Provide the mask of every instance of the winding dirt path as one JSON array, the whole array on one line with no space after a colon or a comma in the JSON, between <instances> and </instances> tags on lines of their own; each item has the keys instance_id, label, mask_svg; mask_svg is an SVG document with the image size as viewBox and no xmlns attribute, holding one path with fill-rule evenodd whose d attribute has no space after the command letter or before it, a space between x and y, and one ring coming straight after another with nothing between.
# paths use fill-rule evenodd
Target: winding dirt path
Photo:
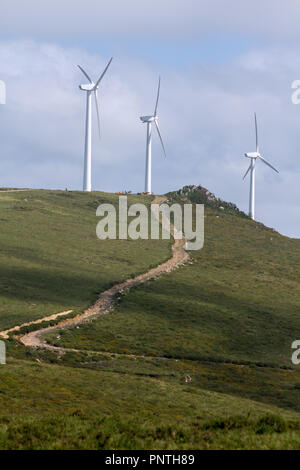
<instances>
[{"instance_id":1,"label":"winding dirt path","mask_svg":"<svg viewBox=\"0 0 300 470\"><path fill-rule=\"evenodd\" d=\"M15 332L19 331L22 327L26 327L31 325L43 323L45 321L49 321L56 320L58 317L63 316L70 314L74 310L69 310L67 311L66 311L50 315L40 319L25 323L22 324L0 332L0 336L4 339L8 339L9 338L9 334Z\"/></svg>"},{"instance_id":2,"label":"winding dirt path","mask_svg":"<svg viewBox=\"0 0 300 470\"><path fill-rule=\"evenodd\" d=\"M139 275L134 278L130 278L120 283L101 293L97 301L90 307L82 313L72 318L68 318L58 322L55 326L51 326L44 328L22 335L18 336L19 341L28 347L43 348L59 352L70 351L78 351L76 350L54 346L47 343L42 338L43 335L57 329L65 328L77 325L97 316L107 314L113 307L115 303L117 294L121 294L126 291L151 279L157 278L165 273L169 273L183 264L188 260L189 256L185 250L186 240L183 235L182 239L175 239L172 248L172 256L170 259L145 273ZM18 331L22 326L26 326L52 320L64 315L71 313L73 311L68 311L59 313L25 324L0 332L0 335L7 338L9 333L14 331ZM162 196L156 196L151 204L161 204L167 199ZM177 233L175 227L171 224L171 234Z\"/></svg>"}]
</instances>

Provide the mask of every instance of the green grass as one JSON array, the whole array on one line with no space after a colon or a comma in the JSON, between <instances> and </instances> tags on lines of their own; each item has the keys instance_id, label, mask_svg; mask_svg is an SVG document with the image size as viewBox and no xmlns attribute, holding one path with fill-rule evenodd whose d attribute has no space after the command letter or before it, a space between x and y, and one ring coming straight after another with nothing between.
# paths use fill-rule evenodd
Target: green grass
<instances>
[{"instance_id":1,"label":"green grass","mask_svg":"<svg viewBox=\"0 0 300 470\"><path fill-rule=\"evenodd\" d=\"M47 351L28 350L11 338L7 343L8 365L0 367L0 449L7 449L247 449L298 449L300 433L300 369L291 365L291 342L300 338L300 288L298 282L300 271L300 241L286 238L238 214L207 207L205 222L205 245L202 251L190 253L193 263L138 287L123 296L112 313L79 326L47 335L47 340L57 345L80 349L78 353L68 352L61 357ZM53 191L30 191L0 194L0 217L2 225L0 236L0 325L2 329L64 310L81 311L95 300L99 293L113 284L161 262L170 256L170 241L101 241L96 238L96 207L102 202L117 202L117 196L108 194ZM149 198L130 196L129 202L149 202ZM185 375L191 375L192 382L185 383Z\"/></svg>"},{"instance_id":2,"label":"green grass","mask_svg":"<svg viewBox=\"0 0 300 470\"><path fill-rule=\"evenodd\" d=\"M117 206L118 196L95 192L90 193L32 190L33 191L5 193L0 194L0 219L1 223L0 242L0 328L3 329L58 312L71 309L82 310L90 305L98 297L99 293L112 285L133 275L144 271L170 256L170 241L150 241L146 244L141 241L121 240L99 240L96 236L96 226L99 219L96 216L96 209L100 203L112 203ZM128 196L128 203L141 202L150 203L149 198L145 197Z\"/></svg>"},{"instance_id":3,"label":"green grass","mask_svg":"<svg viewBox=\"0 0 300 470\"><path fill-rule=\"evenodd\" d=\"M207 209L205 223L205 246L201 251L191 253L194 263L133 289L124 297L114 313L82 326L79 331L70 329L62 332L61 345L77 347L81 349L102 350L121 352L125 348L135 354L149 354L151 350L155 355L197 360L208 359L246 363L259 363L280 366L291 366L291 344L300 334L300 241L286 238L252 221Z\"/></svg>"},{"instance_id":4,"label":"green grass","mask_svg":"<svg viewBox=\"0 0 300 470\"><path fill-rule=\"evenodd\" d=\"M271 448L295 448L299 441L299 423L297 414L281 410L272 406L264 406L252 401L215 392L199 390L177 380L169 381L156 378L138 376L102 371L66 367L62 365L44 363L40 364L19 360L9 360L7 368L0 368L1 393L0 398L0 448L5 449L61 449L65 448L78 449L117 449L153 448L162 449L210 448L244 448L248 447Z\"/></svg>"},{"instance_id":5,"label":"green grass","mask_svg":"<svg viewBox=\"0 0 300 470\"><path fill-rule=\"evenodd\" d=\"M53 334L48 336L48 340L58 345L81 349L174 358L190 363L198 387L229 393L300 411L299 385L300 381L299 367L291 372L291 343L300 337L300 286L298 282L300 275L300 241L287 238L251 220L212 209L206 209L205 244L201 251L190 253L194 263L134 289L125 296L112 314L81 325L79 329L70 329L59 332L61 336L58 341Z\"/></svg>"}]
</instances>

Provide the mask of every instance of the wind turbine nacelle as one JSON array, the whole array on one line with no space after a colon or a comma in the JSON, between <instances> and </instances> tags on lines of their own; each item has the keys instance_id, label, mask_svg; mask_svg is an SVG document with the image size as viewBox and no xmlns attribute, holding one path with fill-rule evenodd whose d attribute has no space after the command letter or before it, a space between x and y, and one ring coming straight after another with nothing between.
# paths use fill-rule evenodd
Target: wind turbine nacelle
<instances>
[{"instance_id":1,"label":"wind turbine nacelle","mask_svg":"<svg viewBox=\"0 0 300 470\"><path fill-rule=\"evenodd\" d=\"M259 154L256 152L252 152L248 153L245 153L245 157L250 158L255 158L259 157Z\"/></svg>"},{"instance_id":2,"label":"wind turbine nacelle","mask_svg":"<svg viewBox=\"0 0 300 470\"><path fill-rule=\"evenodd\" d=\"M152 122L156 119L155 116L143 116L139 118L141 119L140 120L145 123L146 122Z\"/></svg>"},{"instance_id":3,"label":"wind turbine nacelle","mask_svg":"<svg viewBox=\"0 0 300 470\"><path fill-rule=\"evenodd\" d=\"M93 83L89 84L79 85L79 89L83 91L92 91L95 86L95 85L96 84Z\"/></svg>"}]
</instances>

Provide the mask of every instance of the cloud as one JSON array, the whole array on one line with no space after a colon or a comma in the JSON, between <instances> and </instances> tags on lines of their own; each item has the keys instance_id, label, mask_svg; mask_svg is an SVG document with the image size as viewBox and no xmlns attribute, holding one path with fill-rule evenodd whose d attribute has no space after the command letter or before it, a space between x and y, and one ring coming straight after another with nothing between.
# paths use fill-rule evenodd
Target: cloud
<instances>
[{"instance_id":1,"label":"cloud","mask_svg":"<svg viewBox=\"0 0 300 470\"><path fill-rule=\"evenodd\" d=\"M197 37L211 32L219 34L225 33L229 34L258 35L262 37L270 36L273 38L288 39L299 38L299 20L300 6L298 0L260 0L245 0L241 2L234 0L187 0L153 0L149 2L143 2L139 0L127 0L124 7L124 0L111 0L107 2L96 0L42 0L25 0L1 0L0 30L2 35L17 34L28 37L46 37L50 39L69 36L103 38L127 35L142 40L147 37L168 39L192 37Z\"/></svg>"},{"instance_id":2,"label":"cloud","mask_svg":"<svg viewBox=\"0 0 300 470\"><path fill-rule=\"evenodd\" d=\"M162 74L161 99L159 105L160 126L166 145L168 158L164 160L159 142L155 135L153 141L153 191L166 192L187 184L201 184L225 199L236 203L247 212L249 182L241 180L249 162L243 156L245 152L253 150L255 145L253 111L258 113L260 147L263 155L281 170L279 176L259 161L257 171L257 218L286 234L300 237L300 221L298 217L299 141L300 107L291 103L291 82L299 77L300 67L297 51L283 48L269 47L250 51L224 64L196 64L178 69L165 64L159 71L152 64L132 57L116 57L103 81L100 91L102 138L100 143L96 131L93 136L93 188L112 192L127 189L143 191L144 176L146 128L139 120L139 116L151 113L154 107L158 73ZM82 64L96 81L109 58L89 53L81 48L64 47L53 43L19 40L0 42L1 79L5 80L7 87L7 104L0 107L1 185L8 186L81 189L83 160L85 109L85 95L78 88L84 77L75 65Z\"/></svg>"}]
</instances>

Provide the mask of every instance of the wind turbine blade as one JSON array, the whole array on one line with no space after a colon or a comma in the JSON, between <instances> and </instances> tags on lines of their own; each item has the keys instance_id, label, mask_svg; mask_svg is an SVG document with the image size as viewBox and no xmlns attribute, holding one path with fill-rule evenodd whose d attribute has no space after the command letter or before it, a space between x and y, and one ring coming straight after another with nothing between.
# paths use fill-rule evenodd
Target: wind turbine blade
<instances>
[{"instance_id":1,"label":"wind turbine blade","mask_svg":"<svg viewBox=\"0 0 300 470\"><path fill-rule=\"evenodd\" d=\"M161 80L159 75L158 87L157 96L155 108L154 113L155 118L157 115L157 111L159 98L160 92L160 82Z\"/></svg>"},{"instance_id":2,"label":"wind turbine blade","mask_svg":"<svg viewBox=\"0 0 300 470\"><path fill-rule=\"evenodd\" d=\"M98 129L99 134L99 138L101 137L100 128L100 120L99 109L98 98L97 89L94 90L95 101L97 117Z\"/></svg>"},{"instance_id":3,"label":"wind turbine blade","mask_svg":"<svg viewBox=\"0 0 300 470\"><path fill-rule=\"evenodd\" d=\"M258 133L257 122L257 118L256 113L254 113L255 119L255 126L256 142L256 152L258 152Z\"/></svg>"},{"instance_id":4,"label":"wind turbine blade","mask_svg":"<svg viewBox=\"0 0 300 470\"><path fill-rule=\"evenodd\" d=\"M107 70L109 66L113 59L113 56L109 61L103 72L98 80L95 85L94 89L97 89L99 85Z\"/></svg>"},{"instance_id":5,"label":"wind turbine blade","mask_svg":"<svg viewBox=\"0 0 300 470\"><path fill-rule=\"evenodd\" d=\"M164 145L161 134L159 128L158 124L156 120L154 120L155 125L158 133L158 135L160 139L164 153L164 154L166 158L166 153Z\"/></svg>"},{"instance_id":6,"label":"wind turbine blade","mask_svg":"<svg viewBox=\"0 0 300 470\"><path fill-rule=\"evenodd\" d=\"M245 179L247 175L251 168L251 162L250 165L245 174L243 177L243 181Z\"/></svg>"},{"instance_id":7,"label":"wind turbine blade","mask_svg":"<svg viewBox=\"0 0 300 470\"><path fill-rule=\"evenodd\" d=\"M85 71L79 64L78 67L89 81L91 83L93 83L91 79L87 73Z\"/></svg>"},{"instance_id":8,"label":"wind turbine blade","mask_svg":"<svg viewBox=\"0 0 300 470\"><path fill-rule=\"evenodd\" d=\"M268 166L276 172L279 173L279 171L268 162L260 155L259 155L258 159L259 158Z\"/></svg>"}]
</instances>

